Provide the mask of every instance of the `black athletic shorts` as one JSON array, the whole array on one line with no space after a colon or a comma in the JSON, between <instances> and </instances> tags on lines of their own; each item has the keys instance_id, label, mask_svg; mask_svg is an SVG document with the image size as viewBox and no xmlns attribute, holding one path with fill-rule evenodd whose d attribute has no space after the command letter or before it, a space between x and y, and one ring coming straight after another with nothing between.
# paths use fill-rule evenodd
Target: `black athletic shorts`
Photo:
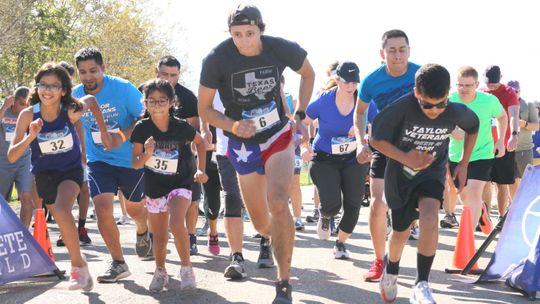
<instances>
[{"instance_id":1,"label":"black athletic shorts","mask_svg":"<svg viewBox=\"0 0 540 304\"><path fill-rule=\"evenodd\" d=\"M401 232L408 229L413 221L419 218L418 203L419 198L424 197L433 198L439 200L439 204L442 204L444 192L444 184L435 179L430 179L418 184L413 190L409 200L402 208L391 210L392 224L393 230Z\"/></svg>"},{"instance_id":2,"label":"black athletic shorts","mask_svg":"<svg viewBox=\"0 0 540 304\"><path fill-rule=\"evenodd\" d=\"M498 184L513 184L515 179L515 152L513 151L511 152L507 151L503 157L494 159L491 175L491 181L492 181Z\"/></svg>"},{"instance_id":3,"label":"black athletic shorts","mask_svg":"<svg viewBox=\"0 0 540 304\"><path fill-rule=\"evenodd\" d=\"M58 187L60 183L66 180L72 180L81 187L83 183L83 179L84 175L82 166L81 166L63 171L53 170L40 172L35 175L35 178L38 195L43 201L43 203L47 204L51 204L55 203Z\"/></svg>"},{"instance_id":4,"label":"black athletic shorts","mask_svg":"<svg viewBox=\"0 0 540 304\"><path fill-rule=\"evenodd\" d=\"M487 182L491 181L491 173L493 165L493 159L487 159L485 160L479 160L473 161L468 164L467 176L467 180L473 180L487 181ZM457 168L458 163L453 162L449 162L450 174L453 176L456 166ZM457 179L454 179L454 184L457 189L459 186Z\"/></svg>"},{"instance_id":5,"label":"black athletic shorts","mask_svg":"<svg viewBox=\"0 0 540 304\"><path fill-rule=\"evenodd\" d=\"M378 151L370 147L372 150L372 159L370 168L369 172L371 178L378 178L383 179L387 162L387 158L385 155Z\"/></svg>"}]
</instances>

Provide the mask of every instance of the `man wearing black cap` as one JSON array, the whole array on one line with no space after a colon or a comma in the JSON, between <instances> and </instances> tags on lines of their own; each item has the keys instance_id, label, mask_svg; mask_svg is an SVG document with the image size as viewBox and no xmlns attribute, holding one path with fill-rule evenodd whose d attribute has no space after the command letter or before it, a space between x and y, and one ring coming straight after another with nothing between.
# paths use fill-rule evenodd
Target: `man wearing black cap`
<instances>
[{"instance_id":1,"label":"man wearing black cap","mask_svg":"<svg viewBox=\"0 0 540 304\"><path fill-rule=\"evenodd\" d=\"M517 147L519 131L519 113L520 109L518 97L515 92L514 89L500 82L502 75L499 66L495 65L491 65L486 68L484 75L484 81L487 87L482 90L497 97L502 105L508 117L508 126L504 140L506 150L503 156L495 158L492 170L492 181L496 183L498 191L497 196L499 216L504 216L509 202L509 185L514 183L515 167L515 151Z\"/></svg>"},{"instance_id":2,"label":"man wearing black cap","mask_svg":"<svg viewBox=\"0 0 540 304\"><path fill-rule=\"evenodd\" d=\"M345 247L346 242L357 224L360 208L364 195L365 187L359 186L359 181L364 181L368 168L368 164L359 164L356 160L356 143L353 128L353 122L354 108L357 101L357 90L360 80L358 66L352 62L343 62L337 67L335 79L337 87L324 91L314 100L309 103L306 111L307 117L305 123L317 119L319 130L314 138L313 145L314 154L307 146L302 148L303 160L312 160L310 168L310 174L318 191L320 200L320 216L318 221L317 232L320 239L329 239L331 234L330 221L343 207L343 216L340 222L338 234L333 251L335 259L348 259L349 255Z\"/></svg>"},{"instance_id":3,"label":"man wearing black cap","mask_svg":"<svg viewBox=\"0 0 540 304\"><path fill-rule=\"evenodd\" d=\"M281 101L280 86L280 78L285 68L289 67L301 75L299 102L295 112L296 124L306 117L304 111L312 93L315 75L307 57L307 52L295 43L284 39L262 35L265 28L260 11L253 5L240 5L230 13L228 20L230 38L217 45L204 60L201 73L199 92L199 114L204 121L224 130L224 134L229 137L227 154L238 175L243 198L255 228L262 234L261 249L258 262L260 268L271 267L273 262L269 240L270 236L278 265L278 279L274 303L292 303L291 288L289 280L295 229L288 205L289 190L294 168L294 147L292 139L292 128ZM218 89L225 111L224 115L213 108L213 99ZM240 254L233 257L243 259Z\"/></svg>"}]
</instances>

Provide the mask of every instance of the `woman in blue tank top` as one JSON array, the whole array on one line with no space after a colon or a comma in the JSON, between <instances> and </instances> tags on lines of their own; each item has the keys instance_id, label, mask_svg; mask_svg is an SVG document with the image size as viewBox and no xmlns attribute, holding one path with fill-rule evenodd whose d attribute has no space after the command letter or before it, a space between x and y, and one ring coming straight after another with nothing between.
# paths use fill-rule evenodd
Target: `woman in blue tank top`
<instances>
[{"instance_id":1,"label":"woman in blue tank top","mask_svg":"<svg viewBox=\"0 0 540 304\"><path fill-rule=\"evenodd\" d=\"M36 182L38 194L57 221L63 239L70 255L72 267L69 290L81 289L85 291L91 291L93 284L86 261L81 255L78 234L71 211L83 181L83 172L81 162L80 142L74 126L86 110L90 110L95 117L98 124L104 145L109 146L112 140L106 131L105 122L95 99L91 96L84 97L79 101L73 98L71 92L72 83L69 74L61 65L54 63L45 63L35 75L35 84L29 99L32 107L22 111L17 121L15 134L7 154L9 162L14 162L22 156L30 145L32 152L31 163Z\"/></svg>"}]
</instances>

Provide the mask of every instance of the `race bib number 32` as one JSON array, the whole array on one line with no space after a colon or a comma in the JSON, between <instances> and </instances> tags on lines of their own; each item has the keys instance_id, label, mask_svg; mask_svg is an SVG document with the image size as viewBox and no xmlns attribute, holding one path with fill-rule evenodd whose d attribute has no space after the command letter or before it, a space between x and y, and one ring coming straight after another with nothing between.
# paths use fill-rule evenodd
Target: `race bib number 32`
<instances>
[{"instance_id":1,"label":"race bib number 32","mask_svg":"<svg viewBox=\"0 0 540 304\"><path fill-rule=\"evenodd\" d=\"M73 147L73 137L67 125L64 129L45 133L39 133L37 138L39 146L43 155L50 154L55 154L62 153L70 151Z\"/></svg>"}]
</instances>

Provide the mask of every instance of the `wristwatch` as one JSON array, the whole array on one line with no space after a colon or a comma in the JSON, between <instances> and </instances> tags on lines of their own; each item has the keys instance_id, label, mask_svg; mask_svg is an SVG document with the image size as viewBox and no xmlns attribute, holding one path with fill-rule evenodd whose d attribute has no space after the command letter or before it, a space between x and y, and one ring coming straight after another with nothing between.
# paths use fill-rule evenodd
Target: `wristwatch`
<instances>
[{"instance_id":1,"label":"wristwatch","mask_svg":"<svg viewBox=\"0 0 540 304\"><path fill-rule=\"evenodd\" d=\"M516 136L520 133L518 131L513 131L511 134L512 136L516 135Z\"/></svg>"},{"instance_id":2,"label":"wristwatch","mask_svg":"<svg viewBox=\"0 0 540 304\"><path fill-rule=\"evenodd\" d=\"M300 120L304 120L306 118L306 114L305 111L301 111L300 110L296 111L294 115L295 115L296 117L297 115Z\"/></svg>"}]
</instances>

